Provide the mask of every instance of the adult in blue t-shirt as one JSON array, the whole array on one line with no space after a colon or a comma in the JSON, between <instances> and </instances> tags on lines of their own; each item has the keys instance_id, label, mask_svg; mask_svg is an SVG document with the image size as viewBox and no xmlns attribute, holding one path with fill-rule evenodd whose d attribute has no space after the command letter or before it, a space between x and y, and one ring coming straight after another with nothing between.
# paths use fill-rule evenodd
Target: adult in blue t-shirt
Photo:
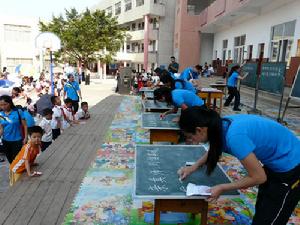
<instances>
[{"instance_id":1,"label":"adult in blue t-shirt","mask_svg":"<svg viewBox=\"0 0 300 225\"><path fill-rule=\"evenodd\" d=\"M215 200L225 191L248 188L259 185L255 213L252 225L273 224L281 225L287 223L300 198L300 140L287 128L276 122L266 118L254 115L233 115L222 118L215 112L211 110L204 110L199 107L192 107L182 112L179 124L187 137L197 143L202 142L208 142L210 147L208 151L192 166L179 169L179 176L183 179L193 172L205 165L207 174L211 174L215 168L223 152L229 153L239 159L242 164L247 171L247 175L241 179L231 183L221 184L211 187L211 195L209 200Z\"/></svg>"},{"instance_id":2,"label":"adult in blue t-shirt","mask_svg":"<svg viewBox=\"0 0 300 225\"><path fill-rule=\"evenodd\" d=\"M0 113L0 136L2 136L3 148L8 161L10 163L12 162L21 149L23 144L27 143L27 125L22 111L17 109L14 105L10 96L4 95L0 97L0 109L2 110ZM24 133L22 135L22 129ZM22 124L22 128L21 127Z\"/></svg>"},{"instance_id":3,"label":"adult in blue t-shirt","mask_svg":"<svg viewBox=\"0 0 300 225\"><path fill-rule=\"evenodd\" d=\"M197 106L204 106L204 102L199 96L192 92L187 90L181 89L177 89L173 90L167 87L163 87L156 89L154 92L154 99L158 101L164 101L174 106L175 107L168 111L161 114L161 118L163 118L167 115L173 113L177 113L179 107L183 110L187 109L188 107Z\"/></svg>"},{"instance_id":4,"label":"adult in blue t-shirt","mask_svg":"<svg viewBox=\"0 0 300 225\"><path fill-rule=\"evenodd\" d=\"M240 101L240 94L237 88L237 85L238 79L243 79L243 78L240 74L241 69L239 65L235 65L237 66L233 66L229 74L227 81L228 94L229 94L224 104L224 106L229 106L234 97L235 97L233 110L236 111L241 111L240 107L239 109Z\"/></svg>"},{"instance_id":5,"label":"adult in blue t-shirt","mask_svg":"<svg viewBox=\"0 0 300 225\"><path fill-rule=\"evenodd\" d=\"M192 80L197 79L198 79L200 74L201 74L202 70L202 67L199 65L197 65L193 67L189 67L183 70L179 77L179 79L185 80L188 81L192 79Z\"/></svg>"},{"instance_id":6,"label":"adult in blue t-shirt","mask_svg":"<svg viewBox=\"0 0 300 225\"><path fill-rule=\"evenodd\" d=\"M81 100L82 99L81 92L79 85L80 84L76 81L75 80L74 75L70 74L68 76L69 81L65 83L64 88L64 99L69 98L72 100L72 105L75 113L76 111L77 113L79 106L79 100Z\"/></svg>"}]
</instances>

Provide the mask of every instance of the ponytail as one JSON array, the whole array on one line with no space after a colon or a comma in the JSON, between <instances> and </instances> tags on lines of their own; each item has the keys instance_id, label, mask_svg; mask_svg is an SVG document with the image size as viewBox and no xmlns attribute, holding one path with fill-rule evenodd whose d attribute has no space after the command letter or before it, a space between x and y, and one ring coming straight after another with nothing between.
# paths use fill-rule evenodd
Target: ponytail
<instances>
[{"instance_id":1,"label":"ponytail","mask_svg":"<svg viewBox=\"0 0 300 225\"><path fill-rule=\"evenodd\" d=\"M222 120L218 113L212 110L197 106L194 106L182 111L179 123L180 128L186 132L195 134L197 127L207 127L207 136L209 144L208 156L206 163L207 168L206 171L207 175L209 175L213 172L222 153L223 142L222 125Z\"/></svg>"}]
</instances>

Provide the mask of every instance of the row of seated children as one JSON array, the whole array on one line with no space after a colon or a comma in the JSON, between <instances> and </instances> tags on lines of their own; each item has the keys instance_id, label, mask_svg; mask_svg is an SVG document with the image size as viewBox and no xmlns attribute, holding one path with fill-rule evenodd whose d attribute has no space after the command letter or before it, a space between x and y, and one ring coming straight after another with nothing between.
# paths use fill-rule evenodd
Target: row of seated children
<instances>
[{"instance_id":1,"label":"row of seated children","mask_svg":"<svg viewBox=\"0 0 300 225\"><path fill-rule=\"evenodd\" d=\"M10 165L9 178L10 176L10 184L11 186L20 178L22 173L26 171L28 176L33 177L42 175L42 173L37 171L32 172L32 167L37 166L34 162L36 158L40 153L41 151L45 151L51 144L61 133L61 132L74 124L79 124L81 120L85 120L90 118L90 114L88 110L88 102L81 102L81 107L76 114L73 113L72 104L72 100L68 98L64 100L65 105L61 107L61 102L60 97L56 96L52 96L51 100L53 104L53 109L47 108L43 110L43 118L39 121L38 126L35 125L28 128L29 140L22 148L21 150Z\"/></svg>"}]
</instances>

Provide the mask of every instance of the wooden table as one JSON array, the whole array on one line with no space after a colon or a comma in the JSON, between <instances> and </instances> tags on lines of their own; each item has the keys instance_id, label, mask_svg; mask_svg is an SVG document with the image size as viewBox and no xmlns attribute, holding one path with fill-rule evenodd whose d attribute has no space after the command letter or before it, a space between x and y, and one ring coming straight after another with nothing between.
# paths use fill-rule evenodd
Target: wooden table
<instances>
[{"instance_id":1,"label":"wooden table","mask_svg":"<svg viewBox=\"0 0 300 225\"><path fill-rule=\"evenodd\" d=\"M225 83L214 83L210 84L210 87L215 88L219 90L221 90L225 95L225 90L227 86Z\"/></svg>"},{"instance_id":2,"label":"wooden table","mask_svg":"<svg viewBox=\"0 0 300 225\"><path fill-rule=\"evenodd\" d=\"M149 129L150 131L150 144L153 144L153 142L169 142L174 144L178 144L179 138L179 131L180 129L177 122L173 122L174 119L179 117L181 115L179 114L173 114L167 115L162 121L160 118L160 113L143 113L142 116L142 127L145 129Z\"/></svg>"},{"instance_id":3,"label":"wooden table","mask_svg":"<svg viewBox=\"0 0 300 225\"><path fill-rule=\"evenodd\" d=\"M223 106L222 102L223 98L223 93L222 91L215 88L201 88L201 90L199 90L198 95L200 97L203 99L206 99L206 103L207 107L212 108L215 110L219 111L219 114L221 114L222 110L222 106ZM218 100L218 98L220 103L218 108L217 109L216 102ZM211 103L212 98L214 100L214 104Z\"/></svg>"},{"instance_id":4,"label":"wooden table","mask_svg":"<svg viewBox=\"0 0 300 225\"><path fill-rule=\"evenodd\" d=\"M194 219L195 214L196 214L200 213L201 217L201 225L207 225L208 204L208 202L203 199L155 199L154 212L154 225L159 225L160 223L160 212L163 211L181 212L188 213L192 213Z\"/></svg>"}]
</instances>

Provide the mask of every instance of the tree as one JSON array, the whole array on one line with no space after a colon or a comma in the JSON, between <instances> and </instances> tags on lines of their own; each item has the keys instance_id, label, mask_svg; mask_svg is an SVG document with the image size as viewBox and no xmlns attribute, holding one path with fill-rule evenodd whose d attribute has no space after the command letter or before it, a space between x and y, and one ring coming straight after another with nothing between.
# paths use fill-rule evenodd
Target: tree
<instances>
[{"instance_id":1,"label":"tree","mask_svg":"<svg viewBox=\"0 0 300 225\"><path fill-rule=\"evenodd\" d=\"M62 47L60 51L55 54L56 60L67 61L74 63L82 63L86 65L90 62L94 62L98 59L105 62L111 61L113 57L123 44L125 36L125 30L119 26L116 18L106 15L104 11L97 10L92 12L88 9L81 13L78 13L73 7L69 10L65 10L65 16L61 15L57 17L53 16L50 23L39 22L39 27L42 32L49 31L54 33L61 39Z\"/></svg>"}]
</instances>

